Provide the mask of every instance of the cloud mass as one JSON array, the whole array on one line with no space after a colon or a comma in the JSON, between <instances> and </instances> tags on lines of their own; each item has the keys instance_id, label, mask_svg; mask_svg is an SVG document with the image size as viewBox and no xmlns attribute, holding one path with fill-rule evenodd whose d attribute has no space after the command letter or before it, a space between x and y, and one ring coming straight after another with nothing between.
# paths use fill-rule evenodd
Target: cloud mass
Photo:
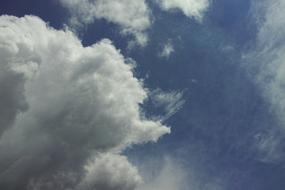
<instances>
[{"instance_id":1,"label":"cloud mass","mask_svg":"<svg viewBox=\"0 0 285 190\"><path fill-rule=\"evenodd\" d=\"M20 18L9 16L0 16L0 23L0 78L1 94L0 105L1 119L0 142L0 188L5 190L16 189L79 189L84 186L93 189L104 189L108 190L119 189L133 190L141 181L135 167L125 157L119 154L127 147L136 144L152 141L157 141L159 137L170 132L169 128L156 121L146 119L140 107L147 95L142 83L132 75L132 67L118 50L112 44L110 40L105 39L88 47L83 47L79 39L71 32L67 30L56 30L50 27L39 18L32 16L27 16ZM96 182L98 176L105 177L102 184ZM59 185L58 176L62 179Z\"/></svg>"}]
</instances>

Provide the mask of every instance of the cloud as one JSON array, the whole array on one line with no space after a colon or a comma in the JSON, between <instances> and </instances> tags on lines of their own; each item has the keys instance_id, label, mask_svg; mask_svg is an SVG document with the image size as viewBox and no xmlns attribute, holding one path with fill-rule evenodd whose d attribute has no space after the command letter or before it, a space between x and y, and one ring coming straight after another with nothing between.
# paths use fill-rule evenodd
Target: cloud
<instances>
[{"instance_id":1,"label":"cloud","mask_svg":"<svg viewBox=\"0 0 285 190\"><path fill-rule=\"evenodd\" d=\"M122 34L130 34L134 36L138 44L143 46L146 45L148 38L147 40L146 30L150 27L151 23L150 15L150 11L145 1L146 0L95 0L91 1L87 0L59 0L63 6L67 8L70 12L72 16L71 21L72 25L76 26L84 24L90 24L96 19L104 19L109 22L119 25L121 29Z\"/></svg>"},{"instance_id":2,"label":"cloud","mask_svg":"<svg viewBox=\"0 0 285 190\"><path fill-rule=\"evenodd\" d=\"M185 103L185 101L183 98L183 93L178 91L172 91L166 92L168 91L162 91L161 89L158 89L151 91L149 98L156 108L161 109L159 119L163 121L164 121L170 118L171 117L181 109Z\"/></svg>"},{"instance_id":3,"label":"cloud","mask_svg":"<svg viewBox=\"0 0 285 190\"><path fill-rule=\"evenodd\" d=\"M109 153L100 153L93 159L88 161L84 167L84 173L80 182L78 182L78 177L73 173L69 173L57 174L48 179L35 179L31 180L28 186L28 190L65 190L69 189L80 190L132 190L137 189L137 187L143 183L142 179L138 172L137 168L132 165L125 156Z\"/></svg>"},{"instance_id":4,"label":"cloud","mask_svg":"<svg viewBox=\"0 0 285 190\"><path fill-rule=\"evenodd\" d=\"M201 20L203 17L204 13L207 9L208 8L210 3L209 0L157 0L157 1L162 9L166 11L178 10L182 12L185 16L197 19L197 20Z\"/></svg>"},{"instance_id":5,"label":"cloud","mask_svg":"<svg viewBox=\"0 0 285 190\"><path fill-rule=\"evenodd\" d=\"M116 155L112 154L100 154L94 161L89 163L86 167L87 173L80 185L78 189L83 190L100 190L104 189L113 190L130 190L137 189L135 188L143 182L136 168L130 164L125 156Z\"/></svg>"},{"instance_id":6,"label":"cloud","mask_svg":"<svg viewBox=\"0 0 285 190\"><path fill-rule=\"evenodd\" d=\"M108 153L117 155L110 161L117 168L116 163L121 161L124 166L129 168L131 173L135 171L123 156L118 155L126 148L134 144L156 141L163 135L169 133L170 129L158 122L146 119L140 107L147 95L142 83L132 75L132 67L113 45L110 40L105 39L91 46L83 47L79 39L70 31L56 30L48 26L39 18L32 16L27 16L20 18L9 16L0 16L0 51L1 66L0 76L1 94L0 105L1 113L10 110L5 114L1 115L1 121L5 124L1 127L0 146L0 189L25 189L27 185L31 188L45 184L70 184L84 181L84 176L97 176L91 170L85 173L84 167L89 160L95 159L94 167L100 167L95 163L103 161L95 157L99 153ZM55 176L60 176L68 181L59 183L55 183ZM109 169L107 162L103 168ZM47 185L44 189L52 189ZM134 179L139 178L133 175Z\"/></svg>"},{"instance_id":7,"label":"cloud","mask_svg":"<svg viewBox=\"0 0 285 190\"><path fill-rule=\"evenodd\" d=\"M162 153L156 156L151 155L146 158L142 159L140 158L136 161L139 171L143 177L144 181L141 185L138 186L137 190L203 190L222 190L227 189L226 179L225 176L222 176L216 172L209 174L204 164L198 162L190 156L185 160L182 155L176 152L175 154L167 152L166 154ZM183 147L183 154L185 154L185 150Z\"/></svg>"},{"instance_id":8,"label":"cloud","mask_svg":"<svg viewBox=\"0 0 285 190\"><path fill-rule=\"evenodd\" d=\"M113 23L119 26L123 35L131 35L136 39L133 41L131 41L130 46L137 44L141 46L146 46L148 41L147 30L151 27L152 23L152 18L151 9L148 5L146 0L58 0L62 6L69 10L70 16L71 14L70 23L71 27L77 29L89 24L91 24L97 19L103 19L111 23ZM159 4L162 9L166 11L180 10L188 17L194 18L201 21L205 12L209 6L210 3L209 0L155 0L155 2Z\"/></svg>"},{"instance_id":9,"label":"cloud","mask_svg":"<svg viewBox=\"0 0 285 190\"><path fill-rule=\"evenodd\" d=\"M284 21L285 15L284 11L285 7L285 2L281 0L265 0L261 1L254 1L253 4L252 15L256 22L258 27L256 42L250 52L247 52L244 56L244 61L247 63L246 68L252 73L252 77L255 82L262 91L262 95L271 106L271 110L277 117L280 124L283 128L280 132L275 132L279 130L271 128L272 132L261 136L263 137L258 139L259 144L258 146L261 151L266 153L262 153L266 156L260 159L264 161L276 161L284 159L284 154L281 154L280 149L281 143L283 140L279 139L285 128L285 73L285 19Z\"/></svg>"},{"instance_id":10,"label":"cloud","mask_svg":"<svg viewBox=\"0 0 285 190\"><path fill-rule=\"evenodd\" d=\"M159 55L161 57L167 58L168 59L171 55L175 51L172 43L170 42L172 41L168 41L168 42L164 44L162 50Z\"/></svg>"},{"instance_id":11,"label":"cloud","mask_svg":"<svg viewBox=\"0 0 285 190\"><path fill-rule=\"evenodd\" d=\"M152 162L145 164L147 164L141 167L146 168L147 168L147 170L142 172L145 179L145 183L142 183L138 188L138 190L185 190L191 188L191 190L192 190L191 178L181 164L175 159L171 157L167 156L163 158L162 157L159 161L157 160L152 160ZM155 163L158 161L160 163ZM148 165L150 166L145 166Z\"/></svg>"},{"instance_id":12,"label":"cloud","mask_svg":"<svg viewBox=\"0 0 285 190\"><path fill-rule=\"evenodd\" d=\"M255 46L249 54L245 55L245 59L249 62L251 62L250 69L254 69L257 71L255 77L256 81L263 91L265 98L269 100L276 112L280 117L284 119L285 107L285 92L284 88L285 82L285 46L283 42L285 41L285 19L284 21L285 13L282 11L285 7L285 2L279 0L271 1L266 0L264 1L254 3L255 7L254 16L258 19L259 23L259 30L257 34L257 41ZM284 127L285 125L285 119L284 121Z\"/></svg>"}]
</instances>

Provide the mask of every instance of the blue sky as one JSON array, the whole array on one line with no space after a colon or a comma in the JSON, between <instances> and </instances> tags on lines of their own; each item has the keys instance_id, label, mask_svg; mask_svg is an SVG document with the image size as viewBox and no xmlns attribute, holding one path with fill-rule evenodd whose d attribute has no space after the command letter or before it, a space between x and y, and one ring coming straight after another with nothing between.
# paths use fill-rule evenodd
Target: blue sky
<instances>
[{"instance_id":1,"label":"blue sky","mask_svg":"<svg viewBox=\"0 0 285 190\"><path fill-rule=\"evenodd\" d=\"M60 30L66 26L75 33L85 47L89 46L100 41L104 38L108 38L124 57L132 59L136 66L132 71L135 77L142 81L144 87L149 90L149 94L141 108L148 119L161 120L162 125L171 126L171 133L163 136L155 143L135 143L123 149L120 154L127 158L138 171L145 181L145 185L137 187L141 190L158 190L167 188L177 190L283 190L285 186L284 151L284 115L285 103L284 90L285 78L283 53L285 49L285 29L282 25L285 19L285 15L282 10L285 6L282 0L264 0L259 2L254 0L212 0L201 14L204 19L198 20L195 15L186 16L180 8L165 10L156 1L146 1L153 20L150 27L142 31L148 35L148 44L143 46L137 44L133 45L135 33L131 32L126 35L122 34L123 27L106 19L95 18L92 22L85 23L79 19L84 25L76 28L70 22L71 12L58 1L54 0L41 1L35 0L1 0L0 5L1 15L11 15L19 17L26 15L34 15L39 17L53 28ZM0 182L0 187L11 189L17 189L24 184L28 184L30 179L18 177L13 179L15 183L20 185L9 186L9 177L4 176L5 155L0 166L0 174L6 179ZM164 47L168 42L174 51L166 56L161 56ZM112 190L111 186L98 186L94 185L93 189L106 188L101 190ZM55 169L49 172L55 172L60 166L61 162L52 165ZM47 172L37 171L39 175L48 176ZM28 170L30 166L21 167L21 172ZM0 142L0 152L6 150ZM80 185L72 188L91 188ZM30 175L36 179L35 174ZM130 190L124 187L119 188Z\"/></svg>"}]
</instances>

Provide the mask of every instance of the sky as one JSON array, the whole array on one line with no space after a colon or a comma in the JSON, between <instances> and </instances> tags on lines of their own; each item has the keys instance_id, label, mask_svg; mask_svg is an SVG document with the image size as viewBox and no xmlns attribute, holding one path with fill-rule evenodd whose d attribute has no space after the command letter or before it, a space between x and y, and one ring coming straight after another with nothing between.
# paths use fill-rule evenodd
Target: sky
<instances>
[{"instance_id":1,"label":"sky","mask_svg":"<svg viewBox=\"0 0 285 190\"><path fill-rule=\"evenodd\" d=\"M285 1L281 0L24 0L0 0L0 189L7 190L269 190L285 190L285 17Z\"/></svg>"}]
</instances>

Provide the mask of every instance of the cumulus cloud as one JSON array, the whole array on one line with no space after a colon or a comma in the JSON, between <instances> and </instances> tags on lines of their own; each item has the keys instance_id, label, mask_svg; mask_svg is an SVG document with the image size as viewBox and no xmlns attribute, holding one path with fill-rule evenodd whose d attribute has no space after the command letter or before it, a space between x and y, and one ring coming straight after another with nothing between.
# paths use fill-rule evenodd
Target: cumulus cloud
<instances>
[{"instance_id":1,"label":"cumulus cloud","mask_svg":"<svg viewBox=\"0 0 285 190\"><path fill-rule=\"evenodd\" d=\"M281 125L285 128L285 88L284 90L285 82L285 43L284 45L285 37L285 15L284 11L285 7L285 2L281 0L264 0L260 1L254 1L253 4L252 14L255 19L258 26L258 30L256 43L252 50L243 56L246 63L246 68L250 70L250 73L254 74L252 77L261 90L265 99L270 103L272 110L276 115ZM266 155L261 159L265 161L275 161L284 158L284 154L280 154L280 144L283 140L280 139L280 135L276 135L276 129L271 129L275 131L261 136L258 134L259 143L258 148L264 152L268 152L262 154Z\"/></svg>"},{"instance_id":2,"label":"cumulus cloud","mask_svg":"<svg viewBox=\"0 0 285 190\"><path fill-rule=\"evenodd\" d=\"M30 16L19 18L11 16L0 16L0 75L1 97L0 102L1 108L0 165L0 188L5 190L14 189L55 189L72 189L80 183L88 184L93 176L95 182L100 174L96 174L95 168L107 178L105 183L114 182L114 187L132 188L140 181L135 169L124 157L119 155L121 151L133 144L154 141L171 130L159 122L146 119L140 108L147 95L142 83L132 75L132 67L109 40L105 39L88 47L83 47L79 39L70 31L56 30L46 25L43 21L36 17ZM113 168L120 172L127 169L129 173L123 172L131 179L118 179L119 174L108 171ZM86 171L84 167L94 157L93 163L89 164ZM61 176L61 183L56 182L57 176ZM113 186L106 185L106 190L111 190ZM104 164L102 160L110 160ZM89 184L97 187L97 183ZM103 154L96 158L99 152Z\"/></svg>"},{"instance_id":3,"label":"cumulus cloud","mask_svg":"<svg viewBox=\"0 0 285 190\"><path fill-rule=\"evenodd\" d=\"M209 6L210 3L209 0L156 0L159 4L162 9L166 11L178 10L182 12L185 16L190 17L192 17L198 20L201 20L203 17L204 13Z\"/></svg>"},{"instance_id":4,"label":"cumulus cloud","mask_svg":"<svg viewBox=\"0 0 285 190\"><path fill-rule=\"evenodd\" d=\"M92 0L94 1L86 0L59 0L63 6L69 9L72 16L71 20L71 24L75 26L92 23L96 19L104 19L109 22L119 25L121 28L122 34L130 34L134 36L138 44L143 46L146 45L147 41L146 29L150 27L151 23L150 15L150 11L145 1L146 0Z\"/></svg>"},{"instance_id":5,"label":"cumulus cloud","mask_svg":"<svg viewBox=\"0 0 285 190\"><path fill-rule=\"evenodd\" d=\"M143 182L136 168L130 164L125 156L116 155L112 154L104 154L98 156L95 160L89 163L85 167L86 171L86 175L80 184L78 189L83 190L100 190L104 189L113 190L130 190L137 189L135 188Z\"/></svg>"}]
</instances>

